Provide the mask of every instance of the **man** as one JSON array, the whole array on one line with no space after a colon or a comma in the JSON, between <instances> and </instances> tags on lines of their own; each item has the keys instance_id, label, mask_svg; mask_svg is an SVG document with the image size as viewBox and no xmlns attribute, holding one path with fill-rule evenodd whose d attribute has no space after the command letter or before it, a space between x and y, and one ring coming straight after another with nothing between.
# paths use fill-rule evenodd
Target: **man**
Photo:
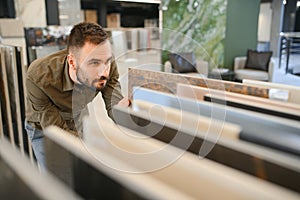
<instances>
[{"instance_id":1,"label":"man","mask_svg":"<svg viewBox=\"0 0 300 200\"><path fill-rule=\"evenodd\" d=\"M122 96L120 85L118 81L119 76L116 64L113 58L111 45L109 41L109 35L105 32L101 26L91 23L79 23L73 27L69 36L68 48L40 59L36 60L29 66L26 79L27 97L27 105L25 127L28 134L31 140L34 153L41 168L44 169L43 129L50 125L55 125L76 135L79 134L77 129L81 127L83 111L87 103L91 101L100 90L106 106L107 113L112 119L112 106L118 103L129 105L129 101Z\"/></svg>"}]
</instances>

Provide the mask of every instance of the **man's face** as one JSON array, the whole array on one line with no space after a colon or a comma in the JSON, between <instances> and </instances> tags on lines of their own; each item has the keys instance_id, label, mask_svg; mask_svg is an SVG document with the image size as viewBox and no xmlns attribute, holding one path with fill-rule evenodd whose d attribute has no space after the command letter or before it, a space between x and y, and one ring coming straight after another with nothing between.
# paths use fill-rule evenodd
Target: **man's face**
<instances>
[{"instance_id":1,"label":"man's face","mask_svg":"<svg viewBox=\"0 0 300 200\"><path fill-rule=\"evenodd\" d=\"M79 55L79 58L76 58L77 62L76 63L76 74L78 82L87 86L93 88L97 90L102 90L105 86L108 80L111 65L112 57L112 53L111 46L109 41L105 41L105 42L99 45L95 45L91 43L86 43L82 48Z\"/></svg>"}]
</instances>

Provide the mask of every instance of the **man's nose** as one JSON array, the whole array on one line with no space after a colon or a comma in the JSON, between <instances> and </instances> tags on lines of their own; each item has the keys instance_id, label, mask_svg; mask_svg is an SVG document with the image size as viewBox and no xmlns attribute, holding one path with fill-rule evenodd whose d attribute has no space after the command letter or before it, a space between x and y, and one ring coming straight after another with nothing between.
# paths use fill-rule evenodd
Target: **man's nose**
<instances>
[{"instance_id":1,"label":"man's nose","mask_svg":"<svg viewBox=\"0 0 300 200\"><path fill-rule=\"evenodd\" d=\"M103 76L108 77L109 75L110 70L110 66L108 65L102 65L99 70L98 73L99 77Z\"/></svg>"}]
</instances>

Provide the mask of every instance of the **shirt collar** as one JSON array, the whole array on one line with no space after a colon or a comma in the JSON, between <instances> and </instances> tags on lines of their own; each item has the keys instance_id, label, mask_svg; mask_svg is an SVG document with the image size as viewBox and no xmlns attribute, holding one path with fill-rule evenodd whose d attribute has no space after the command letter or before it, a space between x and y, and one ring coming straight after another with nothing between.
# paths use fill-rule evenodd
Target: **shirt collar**
<instances>
[{"instance_id":1,"label":"shirt collar","mask_svg":"<svg viewBox=\"0 0 300 200\"><path fill-rule=\"evenodd\" d=\"M64 74L63 87L63 91L68 91L73 90L74 86L74 83L70 77L69 72L69 66L67 60L67 58L65 58L64 69Z\"/></svg>"}]
</instances>

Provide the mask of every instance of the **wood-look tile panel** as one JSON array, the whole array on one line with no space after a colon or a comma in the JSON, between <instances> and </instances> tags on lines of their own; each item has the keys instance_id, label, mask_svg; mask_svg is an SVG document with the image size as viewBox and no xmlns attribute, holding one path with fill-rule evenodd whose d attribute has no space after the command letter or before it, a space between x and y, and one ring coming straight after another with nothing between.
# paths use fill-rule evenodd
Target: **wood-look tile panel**
<instances>
[{"instance_id":1,"label":"wood-look tile panel","mask_svg":"<svg viewBox=\"0 0 300 200\"><path fill-rule=\"evenodd\" d=\"M216 89L222 90L249 95L257 96L259 97L268 98L268 89L264 88L260 88L255 86L248 86L241 84L243 83L235 82L225 81L214 79L205 78L201 77L189 76L183 74L179 74L162 72L146 70L134 68L129 68L128 79L128 90L129 98L131 98L132 92L132 87L138 86L169 93L176 94L177 83L181 83Z\"/></svg>"}]
</instances>

